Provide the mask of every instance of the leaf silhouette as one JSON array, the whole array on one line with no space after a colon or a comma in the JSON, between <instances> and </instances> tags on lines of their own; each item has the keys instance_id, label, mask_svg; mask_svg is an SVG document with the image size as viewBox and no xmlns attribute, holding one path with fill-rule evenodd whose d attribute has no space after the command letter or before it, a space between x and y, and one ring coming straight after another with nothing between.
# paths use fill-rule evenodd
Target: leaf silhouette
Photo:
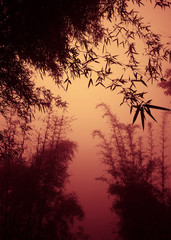
<instances>
[{"instance_id":1,"label":"leaf silhouette","mask_svg":"<svg viewBox=\"0 0 171 240\"><path fill-rule=\"evenodd\" d=\"M139 112L141 108L139 104L137 107L136 105L137 109L134 116L133 121L133 125L136 120L138 116Z\"/></svg>"},{"instance_id":2,"label":"leaf silhouette","mask_svg":"<svg viewBox=\"0 0 171 240\"><path fill-rule=\"evenodd\" d=\"M149 108L152 108L166 111L171 111L171 110L167 108L154 105L149 104L145 104L143 105Z\"/></svg>"},{"instance_id":3,"label":"leaf silhouette","mask_svg":"<svg viewBox=\"0 0 171 240\"><path fill-rule=\"evenodd\" d=\"M88 84L88 89L92 83L93 86L93 81L91 77Z\"/></svg>"},{"instance_id":4,"label":"leaf silhouette","mask_svg":"<svg viewBox=\"0 0 171 240\"><path fill-rule=\"evenodd\" d=\"M141 79L140 81L147 87L147 84L145 83L146 82Z\"/></svg>"},{"instance_id":5,"label":"leaf silhouette","mask_svg":"<svg viewBox=\"0 0 171 240\"><path fill-rule=\"evenodd\" d=\"M157 122L157 121L153 116L151 113L150 109L147 107L144 108L147 113L153 120Z\"/></svg>"},{"instance_id":6,"label":"leaf silhouette","mask_svg":"<svg viewBox=\"0 0 171 240\"><path fill-rule=\"evenodd\" d=\"M141 119L143 130L144 128L144 123L145 117L144 112L144 108L142 106L141 111Z\"/></svg>"}]
</instances>

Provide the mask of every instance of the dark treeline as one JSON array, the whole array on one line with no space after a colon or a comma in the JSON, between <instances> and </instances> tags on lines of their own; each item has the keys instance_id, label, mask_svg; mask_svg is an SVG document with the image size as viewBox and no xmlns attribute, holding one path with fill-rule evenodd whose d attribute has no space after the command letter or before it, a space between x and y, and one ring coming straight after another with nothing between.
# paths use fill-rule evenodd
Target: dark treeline
<instances>
[{"instance_id":1,"label":"dark treeline","mask_svg":"<svg viewBox=\"0 0 171 240\"><path fill-rule=\"evenodd\" d=\"M34 129L33 124L15 116L15 112L11 111L6 120L5 127L0 133L0 239L7 240L85 240L90 238L81 227L73 233L72 226L76 220L82 220L84 216L84 212L80 205L75 193L66 193L65 187L69 179L68 168L77 147L76 143L67 139L67 134L70 128L71 119L66 118L64 115L60 116L52 111L49 112L44 120L39 122L40 130ZM107 176L99 179L109 184L108 193L114 197L112 210L118 214L120 220L119 222L117 239L130 240L169 240L171 237L171 196L168 184L169 174L168 163L166 153L167 144L168 112L163 115L158 137L159 145L157 151L155 147L155 135L152 124L148 123L146 127L148 131L147 137L148 141L145 142L142 137L138 136L138 125L124 124L119 122L117 118L105 104L100 104L99 107L103 108L109 125L109 137L106 137L100 130L95 130L93 135L99 137L101 141L99 145L104 164L108 165Z\"/></svg>"},{"instance_id":2,"label":"dark treeline","mask_svg":"<svg viewBox=\"0 0 171 240\"><path fill-rule=\"evenodd\" d=\"M98 146L101 154L103 163L107 166L107 174L97 179L108 183L108 194L114 197L113 204L111 210L118 214L119 220L118 227L115 226L115 232L119 233L116 239L131 240L167 240L171 239L171 195L169 183L169 166L166 151L167 146L168 120L168 112L163 115L161 124L157 126L159 128L158 132L154 132L152 123L148 123L147 128L147 138L139 136L138 131L139 125L124 124L120 122L107 105L101 104L97 107L101 107L104 111L103 117L107 119L109 130L109 135L105 134L98 130L93 131L93 135L98 137L100 141ZM157 148L156 145L156 134L157 136Z\"/></svg>"},{"instance_id":3,"label":"dark treeline","mask_svg":"<svg viewBox=\"0 0 171 240\"><path fill-rule=\"evenodd\" d=\"M54 116L51 110L44 122L39 122L44 130L35 132L23 119L16 118L12 111L6 119L6 128L1 131L0 140L0 239L7 240L57 240L88 239L88 237L84 232L82 226L76 233L72 233L71 228L75 220L82 220L84 216L84 212L79 204L77 197L75 193L66 193L65 187L69 177L68 168L76 149L76 143L66 139L67 130L70 120L65 117Z\"/></svg>"}]
</instances>

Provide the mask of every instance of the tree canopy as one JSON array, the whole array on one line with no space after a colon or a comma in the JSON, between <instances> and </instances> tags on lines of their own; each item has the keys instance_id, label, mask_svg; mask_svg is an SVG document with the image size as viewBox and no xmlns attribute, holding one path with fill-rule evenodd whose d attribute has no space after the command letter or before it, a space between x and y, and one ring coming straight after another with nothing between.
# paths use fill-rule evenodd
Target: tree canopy
<instances>
[{"instance_id":1,"label":"tree canopy","mask_svg":"<svg viewBox=\"0 0 171 240\"><path fill-rule=\"evenodd\" d=\"M0 110L3 115L9 106L16 108L21 116L25 116L32 113L31 107L36 106L40 109L48 108L54 99L58 106L63 103L60 97L54 98L50 90L43 88L36 88L32 71L36 70L42 75L46 73L54 79L57 85L67 88L72 83L72 79L76 77L86 77L88 80L88 87L92 84L97 85L101 85L113 91L116 87L123 96L123 103L126 102L131 108L135 107L141 110L143 117L145 112L151 115L149 102L144 101L144 92L138 92L136 85L138 81L146 86L148 80L163 80L162 65L162 60L168 60L171 54L169 48L161 43L159 35L152 32L150 26L144 24L143 20L134 9L134 5L140 6L143 5L143 0L132 1L126 0L89 0L85 1L81 0L62 0L58 1L54 0L49 1L11 0L2 1L0 3L0 53L1 57L0 62ZM145 50L148 60L143 73L139 71L140 64L136 57L138 54L135 43L138 37L145 43ZM118 48L123 48L128 59L124 63L118 60L118 56L110 54L107 49L109 43L117 45ZM155 0L155 7L165 8L170 6L169 1ZM116 78L113 73L113 66L121 66L123 73L121 76ZM98 45L103 44L103 50L100 56L97 52ZM105 20L111 24L111 28L108 28L103 24ZM99 68L99 60L103 59L103 66ZM128 77L127 72L131 72Z\"/></svg>"}]
</instances>

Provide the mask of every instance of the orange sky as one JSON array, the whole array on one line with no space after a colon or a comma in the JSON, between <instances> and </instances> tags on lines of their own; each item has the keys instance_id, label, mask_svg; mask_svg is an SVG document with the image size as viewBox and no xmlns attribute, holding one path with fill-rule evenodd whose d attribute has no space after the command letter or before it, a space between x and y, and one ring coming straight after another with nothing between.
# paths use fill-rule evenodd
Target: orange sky
<instances>
[{"instance_id":1,"label":"orange sky","mask_svg":"<svg viewBox=\"0 0 171 240\"><path fill-rule=\"evenodd\" d=\"M69 115L77 118L72 125L73 131L70 136L72 140L78 142L79 146L78 152L70 168L71 178L71 183L68 189L76 192L79 200L84 209L86 216L84 223L86 232L92 235L92 240L102 240L100 239L112 240L111 233L115 220L114 215L110 213L111 202L108 198L106 192L107 186L100 182L95 180L95 178L102 175L104 167L100 162L96 147L97 141L93 140L91 134L94 129L101 129L105 131L107 126L103 122L101 110L95 108L100 102L104 102L110 105L113 112L117 114L120 120L128 123L132 122L132 117L129 113L129 108L125 106L120 107L119 105L122 97L107 90L100 86L88 89L87 86L88 82L84 79L75 80L67 92L60 90L49 80L48 85L55 93L60 94L63 98L69 102ZM168 41L171 36L170 24L171 20L171 10L163 11L157 9L154 11L152 6L148 4L149 5L140 10L145 21L150 23L153 29L156 33L160 33L164 35L164 40ZM157 89L153 87L148 88L150 95L154 99L153 104L168 107L170 107L170 98L163 95L161 89ZM156 111L153 115L157 118L160 113Z\"/></svg>"}]
</instances>

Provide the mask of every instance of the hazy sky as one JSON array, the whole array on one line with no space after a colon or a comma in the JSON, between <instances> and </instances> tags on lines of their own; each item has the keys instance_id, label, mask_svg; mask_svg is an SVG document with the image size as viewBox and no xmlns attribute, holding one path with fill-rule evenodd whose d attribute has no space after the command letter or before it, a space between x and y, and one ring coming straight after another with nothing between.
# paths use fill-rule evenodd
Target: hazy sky
<instances>
[{"instance_id":1,"label":"hazy sky","mask_svg":"<svg viewBox=\"0 0 171 240\"><path fill-rule=\"evenodd\" d=\"M79 143L79 148L70 170L71 175L71 183L68 189L76 192L79 200L86 214L86 217L84 221L85 230L92 236L91 240L110 240L114 239L111 234L112 228L114 227L115 217L110 211L111 201L107 195L107 185L95 180L95 178L101 176L105 167L101 163L99 159L98 150L96 147L97 141L92 138L91 134L94 129L101 129L105 132L107 126L102 118L102 113L99 109L95 109L96 105L102 102L110 105L113 112L117 114L120 120L126 123L132 122L132 117L129 113L129 108L125 106L120 107L121 97L101 87L93 87L89 89L87 87L87 80L83 79L75 80L67 92L55 90L54 84L49 82L48 86L61 95L63 99L69 101L69 115L77 118L72 125L73 132L70 135L71 139ZM170 42L171 40L171 32L170 28L171 16L171 10L163 11L157 9L154 11L152 6L148 4L148 6L143 8L141 12L145 22L149 22L155 32L163 34L164 40L168 41L170 35ZM154 99L153 103L162 106L170 107L170 98L163 95L161 89L155 89L154 86L149 88L150 95ZM157 118L160 113L156 111L153 115Z\"/></svg>"}]
</instances>

